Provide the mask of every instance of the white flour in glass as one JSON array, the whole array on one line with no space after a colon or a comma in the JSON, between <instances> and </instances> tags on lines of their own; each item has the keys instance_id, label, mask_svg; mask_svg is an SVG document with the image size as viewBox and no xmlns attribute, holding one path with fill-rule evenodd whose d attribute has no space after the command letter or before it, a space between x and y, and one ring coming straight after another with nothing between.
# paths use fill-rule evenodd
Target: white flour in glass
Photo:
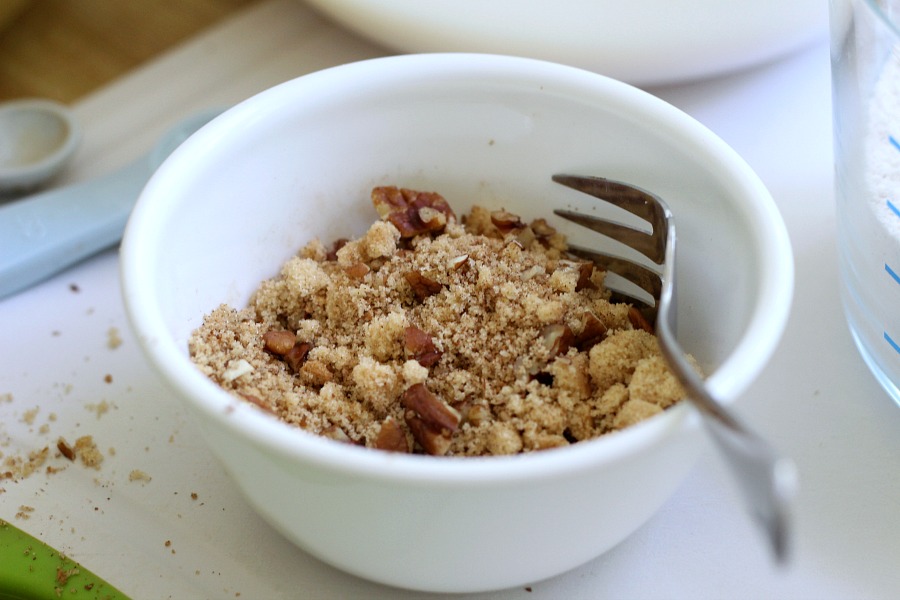
<instances>
[{"instance_id":1,"label":"white flour in glass","mask_svg":"<svg viewBox=\"0 0 900 600\"><path fill-rule=\"evenodd\" d=\"M893 394L900 383L900 50L896 47L885 63L868 103L861 147L844 152L845 178L838 177L840 206L838 223L842 276L846 284L843 292L848 321L864 357L878 377Z\"/></svg>"}]
</instances>

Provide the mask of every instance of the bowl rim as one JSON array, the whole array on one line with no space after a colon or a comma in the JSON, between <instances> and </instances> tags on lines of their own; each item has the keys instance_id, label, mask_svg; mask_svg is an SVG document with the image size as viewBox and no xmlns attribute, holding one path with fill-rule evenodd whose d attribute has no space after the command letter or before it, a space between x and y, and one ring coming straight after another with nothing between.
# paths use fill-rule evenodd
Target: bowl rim
<instances>
[{"instance_id":1,"label":"bowl rim","mask_svg":"<svg viewBox=\"0 0 900 600\"><path fill-rule=\"evenodd\" d=\"M121 284L126 313L144 353L165 382L200 415L201 430L208 434L206 419L274 457L318 469L385 482L403 482L417 485L500 486L515 482L544 481L617 463L621 457L651 450L678 432L698 429L699 416L684 402L639 424L572 446L522 455L490 457L437 457L397 454L336 443L284 423L234 398L196 369L185 351L170 337L160 308L154 301L149 278L140 277L156 259L145 251L154 244L153 225L160 208L169 173L182 155L215 142L233 123L252 123L269 103L283 105L282 95L302 94L308 89L354 80L385 82L395 77L409 82L418 73L488 74L522 83L551 82L563 88L630 108L691 138L745 195L758 201L742 203L741 209L753 227L759 255L760 288L744 335L720 367L708 379L711 388L729 402L749 385L772 356L786 325L793 292L793 259L787 232L776 205L761 180L734 150L699 122L668 103L631 85L582 69L535 59L485 54L443 53L391 56L350 63L307 74L265 90L231 108L198 131L170 156L146 185L128 223L120 252Z\"/></svg>"},{"instance_id":2,"label":"bowl rim","mask_svg":"<svg viewBox=\"0 0 900 600\"><path fill-rule=\"evenodd\" d=\"M799 0L782 7L775 18L764 4L747 5L737 12L730 4L712 0L697 0L673 17L666 2L660 0L626 3L612 1L582 0L563 4L525 3L508 0L449 2L415 3L402 0L306 0L317 9L354 32L378 44L406 53L465 51L521 55L575 65L639 85L667 85L724 75L787 56L828 36L828 10L818 0ZM681 27L683 20L696 23L699 19L720 27ZM547 34L539 37L526 33L541 27ZM504 19L509 25L501 29L490 24ZM654 39L654 44L643 43L647 39Z\"/></svg>"}]
</instances>

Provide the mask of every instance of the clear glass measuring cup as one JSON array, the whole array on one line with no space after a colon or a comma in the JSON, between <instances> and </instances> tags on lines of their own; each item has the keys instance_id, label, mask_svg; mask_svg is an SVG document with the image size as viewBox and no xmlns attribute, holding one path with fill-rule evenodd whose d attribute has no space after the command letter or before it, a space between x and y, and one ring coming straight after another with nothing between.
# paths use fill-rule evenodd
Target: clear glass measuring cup
<instances>
[{"instance_id":1,"label":"clear glass measuring cup","mask_svg":"<svg viewBox=\"0 0 900 600\"><path fill-rule=\"evenodd\" d=\"M885 389L900 405L900 28L900 0L830 0L832 45L831 45L838 241L842 301L851 331L865 361Z\"/></svg>"}]
</instances>

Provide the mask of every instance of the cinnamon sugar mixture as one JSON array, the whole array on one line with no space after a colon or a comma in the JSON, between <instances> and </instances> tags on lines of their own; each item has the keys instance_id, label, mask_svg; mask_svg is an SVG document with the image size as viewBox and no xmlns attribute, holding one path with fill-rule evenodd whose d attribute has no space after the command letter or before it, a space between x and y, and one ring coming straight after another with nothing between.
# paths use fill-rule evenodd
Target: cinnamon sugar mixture
<instances>
[{"instance_id":1,"label":"cinnamon sugar mixture","mask_svg":"<svg viewBox=\"0 0 900 600\"><path fill-rule=\"evenodd\" d=\"M223 388L290 423L333 439L385 450L459 456L512 454L561 446L620 429L662 411L683 397L683 390L668 371L649 326L630 305L609 303L601 271L566 256L566 240L541 219L526 224L513 214L476 207L460 221L440 195L388 187L372 190L373 203L381 216L361 238L327 247L315 239L284 265L279 276L263 282L247 308L239 310L222 305L209 314L190 339L190 355L200 369Z\"/></svg>"}]
</instances>

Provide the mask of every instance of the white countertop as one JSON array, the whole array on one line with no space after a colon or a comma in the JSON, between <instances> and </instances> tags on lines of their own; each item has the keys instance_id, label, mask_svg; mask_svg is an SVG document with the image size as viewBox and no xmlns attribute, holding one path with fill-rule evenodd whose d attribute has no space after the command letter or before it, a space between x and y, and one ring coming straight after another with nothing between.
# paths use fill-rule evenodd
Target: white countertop
<instances>
[{"instance_id":1,"label":"white countertop","mask_svg":"<svg viewBox=\"0 0 900 600\"><path fill-rule=\"evenodd\" d=\"M676 493L655 517L617 548L568 574L524 588L475 596L479 598L891 598L900 596L900 410L878 386L855 350L839 305L834 224L828 48L824 41L780 62L720 79L650 90L708 125L748 161L772 191L788 226L797 262L795 301L785 336L771 363L736 408L798 463L801 481L793 562L785 569L773 567L760 536L743 511L723 463L710 450ZM0 301L0 452L9 457L91 434L106 458L98 471L52 458L64 471L0 483L0 517L50 543L135 598L412 598L420 595L374 585L329 568L288 543L255 515L200 440L193 424L148 366L128 328L120 298L117 253L112 249L28 291ZM380 55L386 52L339 29L294 0L273 0L251 8L75 105L86 135L74 164L60 182L82 180L111 170L150 148L159 134L169 125L199 109L233 103L277 83L326 66ZM151 476L150 482L128 481L135 468ZM22 505L33 508L27 519L14 517ZM108 337L119 334L123 344L112 348Z\"/></svg>"}]
</instances>

